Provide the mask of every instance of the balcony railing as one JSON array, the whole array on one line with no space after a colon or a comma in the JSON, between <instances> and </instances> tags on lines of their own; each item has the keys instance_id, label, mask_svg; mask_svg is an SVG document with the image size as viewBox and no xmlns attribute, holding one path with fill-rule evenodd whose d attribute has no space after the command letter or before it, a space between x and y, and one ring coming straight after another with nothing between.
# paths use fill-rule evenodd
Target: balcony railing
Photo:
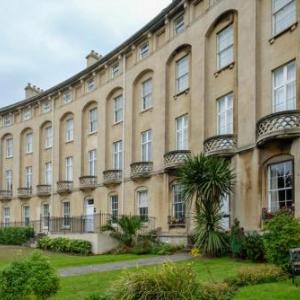
<instances>
[{"instance_id":1,"label":"balcony railing","mask_svg":"<svg viewBox=\"0 0 300 300\"><path fill-rule=\"evenodd\" d=\"M109 185L120 184L122 181L122 170L118 170L114 169L116 170L107 170L103 172L103 181L104 185Z\"/></svg>"},{"instance_id":2,"label":"balcony railing","mask_svg":"<svg viewBox=\"0 0 300 300\"><path fill-rule=\"evenodd\" d=\"M73 181L58 181L57 184L57 192L61 194L66 193L71 193L73 188Z\"/></svg>"},{"instance_id":3,"label":"balcony railing","mask_svg":"<svg viewBox=\"0 0 300 300\"><path fill-rule=\"evenodd\" d=\"M32 189L30 186L29 188L25 187L20 187L22 188L18 188L18 197L21 199L27 199L31 197L32 195Z\"/></svg>"},{"instance_id":4,"label":"balcony railing","mask_svg":"<svg viewBox=\"0 0 300 300\"><path fill-rule=\"evenodd\" d=\"M268 141L276 139L289 138L300 136L300 111L296 110L290 110L288 111L284 111L271 114L264 117L257 122L256 130L257 142L258 145L262 145Z\"/></svg>"},{"instance_id":5,"label":"balcony railing","mask_svg":"<svg viewBox=\"0 0 300 300\"><path fill-rule=\"evenodd\" d=\"M174 150L176 151L171 151L165 154L164 157L165 170L171 169L175 169L185 162L185 160L190 156L191 152L190 150Z\"/></svg>"},{"instance_id":6,"label":"balcony railing","mask_svg":"<svg viewBox=\"0 0 300 300\"><path fill-rule=\"evenodd\" d=\"M92 190L96 188L97 184L97 176L83 176L79 178L80 185L80 189L83 190Z\"/></svg>"},{"instance_id":7,"label":"balcony railing","mask_svg":"<svg viewBox=\"0 0 300 300\"><path fill-rule=\"evenodd\" d=\"M168 216L168 222L169 228L182 228L186 227L186 218L185 216L179 217L178 218L173 216Z\"/></svg>"},{"instance_id":8,"label":"balcony railing","mask_svg":"<svg viewBox=\"0 0 300 300\"><path fill-rule=\"evenodd\" d=\"M220 135L214 136L209 138L204 141L204 152L208 155L215 155L227 157L227 156L231 156L235 153L236 147L236 136L232 134L227 134L225 135Z\"/></svg>"},{"instance_id":9,"label":"balcony railing","mask_svg":"<svg viewBox=\"0 0 300 300\"><path fill-rule=\"evenodd\" d=\"M137 162L133 163L130 165L131 169L131 177L132 179L147 178L151 176L151 173L153 169L153 162L146 161L144 162Z\"/></svg>"},{"instance_id":10,"label":"balcony railing","mask_svg":"<svg viewBox=\"0 0 300 300\"><path fill-rule=\"evenodd\" d=\"M44 184L42 185L38 185L36 186L37 190L37 195L41 197L46 197L51 195L51 185Z\"/></svg>"},{"instance_id":11,"label":"balcony railing","mask_svg":"<svg viewBox=\"0 0 300 300\"><path fill-rule=\"evenodd\" d=\"M8 201L12 199L12 190L0 190L0 201Z\"/></svg>"}]
</instances>

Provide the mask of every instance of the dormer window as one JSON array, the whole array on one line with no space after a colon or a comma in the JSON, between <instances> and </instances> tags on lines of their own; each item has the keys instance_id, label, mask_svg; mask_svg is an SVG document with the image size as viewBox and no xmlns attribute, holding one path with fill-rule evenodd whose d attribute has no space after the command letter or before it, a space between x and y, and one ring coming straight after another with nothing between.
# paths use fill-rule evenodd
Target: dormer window
<instances>
[{"instance_id":1,"label":"dormer window","mask_svg":"<svg viewBox=\"0 0 300 300\"><path fill-rule=\"evenodd\" d=\"M117 77L120 73L120 65L121 64L118 63L114 64L111 68L111 74L112 78L113 78Z\"/></svg>"},{"instance_id":2,"label":"dormer window","mask_svg":"<svg viewBox=\"0 0 300 300\"><path fill-rule=\"evenodd\" d=\"M43 113L47 113L51 111L51 102L49 101L45 101L42 105L42 111Z\"/></svg>"},{"instance_id":3,"label":"dormer window","mask_svg":"<svg viewBox=\"0 0 300 300\"><path fill-rule=\"evenodd\" d=\"M87 92L91 92L95 90L95 82L94 78L91 78L87 80L86 83L86 90Z\"/></svg>"},{"instance_id":4,"label":"dormer window","mask_svg":"<svg viewBox=\"0 0 300 300\"><path fill-rule=\"evenodd\" d=\"M140 46L139 51L139 59L141 60L145 58L149 55L150 50L149 46L149 42L148 41L144 43Z\"/></svg>"},{"instance_id":5,"label":"dormer window","mask_svg":"<svg viewBox=\"0 0 300 300\"><path fill-rule=\"evenodd\" d=\"M3 118L3 125L4 127L8 127L12 125L13 123L13 115L11 114L6 114L8 115L4 115Z\"/></svg>"},{"instance_id":6,"label":"dormer window","mask_svg":"<svg viewBox=\"0 0 300 300\"><path fill-rule=\"evenodd\" d=\"M174 30L175 34L178 34L183 32L185 28L184 21L184 16L183 14L179 16L174 20Z\"/></svg>"},{"instance_id":7,"label":"dormer window","mask_svg":"<svg viewBox=\"0 0 300 300\"><path fill-rule=\"evenodd\" d=\"M72 100L72 95L71 91L68 91L64 93L63 96L63 100L64 104L70 103Z\"/></svg>"},{"instance_id":8,"label":"dormer window","mask_svg":"<svg viewBox=\"0 0 300 300\"><path fill-rule=\"evenodd\" d=\"M25 109L23 112L23 121L30 120L32 117L32 112L31 108L27 108L29 109Z\"/></svg>"}]
</instances>

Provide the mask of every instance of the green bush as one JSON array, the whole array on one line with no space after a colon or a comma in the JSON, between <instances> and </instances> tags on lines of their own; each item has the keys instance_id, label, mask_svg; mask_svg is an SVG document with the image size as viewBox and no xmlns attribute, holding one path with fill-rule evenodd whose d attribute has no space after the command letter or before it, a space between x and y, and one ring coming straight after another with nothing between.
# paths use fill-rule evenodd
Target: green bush
<instances>
[{"instance_id":1,"label":"green bush","mask_svg":"<svg viewBox=\"0 0 300 300\"><path fill-rule=\"evenodd\" d=\"M51 251L65 253L78 254L83 255L87 255L91 254L92 246L92 244L88 241L82 240L78 240L59 237L58 238L42 237L38 242L38 248Z\"/></svg>"},{"instance_id":2,"label":"green bush","mask_svg":"<svg viewBox=\"0 0 300 300\"><path fill-rule=\"evenodd\" d=\"M244 247L245 237L244 230L241 226L240 228L240 223L236 218L231 228L230 235L230 250L233 257L241 258L245 258L246 255L244 249L245 251Z\"/></svg>"},{"instance_id":3,"label":"green bush","mask_svg":"<svg viewBox=\"0 0 300 300\"><path fill-rule=\"evenodd\" d=\"M264 229L265 233L263 238L266 251L266 258L268 262L273 263L280 266L286 270L289 268L289 248L295 248L300 247L300 224L299 220L295 219L289 212L285 211L281 211L275 214L274 218L267 222Z\"/></svg>"},{"instance_id":4,"label":"green bush","mask_svg":"<svg viewBox=\"0 0 300 300\"><path fill-rule=\"evenodd\" d=\"M30 257L22 261L12 263L0 271L0 299L7 300L21 300L29 298L30 296L34 296L38 299L47 299L56 294L59 288L59 279L54 270L46 259L40 253L34 252Z\"/></svg>"},{"instance_id":5,"label":"green bush","mask_svg":"<svg viewBox=\"0 0 300 300\"><path fill-rule=\"evenodd\" d=\"M28 241L28 240L34 236L34 232L33 228L29 227L5 227L0 229L0 244L7 245L21 245Z\"/></svg>"},{"instance_id":6,"label":"green bush","mask_svg":"<svg viewBox=\"0 0 300 300\"><path fill-rule=\"evenodd\" d=\"M229 284L225 283L207 283L205 284L201 284L199 291L199 296L198 300L230 300L233 298L234 294L234 290Z\"/></svg>"},{"instance_id":7,"label":"green bush","mask_svg":"<svg viewBox=\"0 0 300 300\"><path fill-rule=\"evenodd\" d=\"M264 265L254 266L244 267L239 270L237 276L230 278L228 278L224 281L234 287L241 287L249 285L254 285L258 284L276 282L281 280L286 277L286 273L280 268L276 266L262 264Z\"/></svg>"},{"instance_id":8,"label":"green bush","mask_svg":"<svg viewBox=\"0 0 300 300\"><path fill-rule=\"evenodd\" d=\"M265 260L265 251L264 247L263 238L262 236L255 232L251 233L249 233L245 235L242 248L243 248L242 252L245 253L246 258L254 262L261 262Z\"/></svg>"},{"instance_id":9,"label":"green bush","mask_svg":"<svg viewBox=\"0 0 300 300\"><path fill-rule=\"evenodd\" d=\"M127 273L118 281L114 283L108 293L109 299L116 300L134 299L145 300L154 300L158 299L163 300L186 300L199 299L199 285L197 281L197 276L190 266L182 266L171 263L167 263L153 269L139 269L135 272Z\"/></svg>"}]
</instances>

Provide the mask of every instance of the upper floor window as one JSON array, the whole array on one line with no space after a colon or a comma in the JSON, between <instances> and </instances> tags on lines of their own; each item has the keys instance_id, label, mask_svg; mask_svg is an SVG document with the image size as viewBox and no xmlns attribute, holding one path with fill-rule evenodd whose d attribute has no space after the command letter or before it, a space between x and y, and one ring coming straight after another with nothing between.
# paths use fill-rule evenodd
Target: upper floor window
<instances>
[{"instance_id":1,"label":"upper floor window","mask_svg":"<svg viewBox=\"0 0 300 300\"><path fill-rule=\"evenodd\" d=\"M29 166L25 168L25 187L27 188L31 188L32 186L32 166Z\"/></svg>"},{"instance_id":2,"label":"upper floor window","mask_svg":"<svg viewBox=\"0 0 300 300\"><path fill-rule=\"evenodd\" d=\"M8 115L4 115L3 118L3 125L4 127L8 127L12 125L13 123L13 115L11 114L6 114Z\"/></svg>"},{"instance_id":3,"label":"upper floor window","mask_svg":"<svg viewBox=\"0 0 300 300\"><path fill-rule=\"evenodd\" d=\"M189 87L189 59L187 55L185 56L176 62L176 92L179 93L185 90Z\"/></svg>"},{"instance_id":4,"label":"upper floor window","mask_svg":"<svg viewBox=\"0 0 300 300\"><path fill-rule=\"evenodd\" d=\"M122 159L123 146L122 141L118 141L118 142L113 143L113 169L118 170L122 170L122 163L123 157Z\"/></svg>"},{"instance_id":5,"label":"upper floor window","mask_svg":"<svg viewBox=\"0 0 300 300\"><path fill-rule=\"evenodd\" d=\"M51 111L51 103L50 101L46 101L42 103L42 111L43 113L47 113Z\"/></svg>"},{"instance_id":6,"label":"upper floor window","mask_svg":"<svg viewBox=\"0 0 300 300\"><path fill-rule=\"evenodd\" d=\"M91 92L91 91L95 90L95 82L94 78L91 78L87 80L86 83L86 90L87 92Z\"/></svg>"},{"instance_id":7,"label":"upper floor window","mask_svg":"<svg viewBox=\"0 0 300 300\"><path fill-rule=\"evenodd\" d=\"M27 108L29 109L25 109L23 112L23 121L25 121L31 119L32 115L32 111L31 108Z\"/></svg>"},{"instance_id":8,"label":"upper floor window","mask_svg":"<svg viewBox=\"0 0 300 300\"><path fill-rule=\"evenodd\" d=\"M142 111L143 111L152 107L152 79L148 79L142 83Z\"/></svg>"},{"instance_id":9,"label":"upper floor window","mask_svg":"<svg viewBox=\"0 0 300 300\"><path fill-rule=\"evenodd\" d=\"M149 55L150 51L149 43L148 41L146 42L139 47L139 59L141 60L145 58Z\"/></svg>"},{"instance_id":10,"label":"upper floor window","mask_svg":"<svg viewBox=\"0 0 300 300\"><path fill-rule=\"evenodd\" d=\"M112 195L111 197L110 195L111 209L112 221L115 222L117 221L118 217L118 195Z\"/></svg>"},{"instance_id":11,"label":"upper floor window","mask_svg":"<svg viewBox=\"0 0 300 300\"><path fill-rule=\"evenodd\" d=\"M89 132L92 133L97 131L97 108L96 108L89 110Z\"/></svg>"},{"instance_id":12,"label":"upper floor window","mask_svg":"<svg viewBox=\"0 0 300 300\"><path fill-rule=\"evenodd\" d=\"M123 96L121 95L115 98L114 99L114 122L117 123L123 120Z\"/></svg>"},{"instance_id":13,"label":"upper floor window","mask_svg":"<svg viewBox=\"0 0 300 300\"><path fill-rule=\"evenodd\" d=\"M51 148L53 143L53 131L52 126L49 126L45 128L45 148Z\"/></svg>"},{"instance_id":14,"label":"upper floor window","mask_svg":"<svg viewBox=\"0 0 300 300\"><path fill-rule=\"evenodd\" d=\"M71 91L66 91L63 95L63 102L66 104L72 101L72 95Z\"/></svg>"},{"instance_id":15,"label":"upper floor window","mask_svg":"<svg viewBox=\"0 0 300 300\"><path fill-rule=\"evenodd\" d=\"M217 132L219 135L226 134L232 134L233 132L233 94L229 94L222 97L217 100L217 126L218 124Z\"/></svg>"},{"instance_id":16,"label":"upper floor window","mask_svg":"<svg viewBox=\"0 0 300 300\"><path fill-rule=\"evenodd\" d=\"M152 159L152 130L148 130L141 133L141 160L144 161L151 161Z\"/></svg>"},{"instance_id":17,"label":"upper floor window","mask_svg":"<svg viewBox=\"0 0 300 300\"><path fill-rule=\"evenodd\" d=\"M96 164L97 166L96 150L95 149L88 152L89 175L92 176L96 176L97 171L96 168L97 170Z\"/></svg>"},{"instance_id":18,"label":"upper floor window","mask_svg":"<svg viewBox=\"0 0 300 300\"><path fill-rule=\"evenodd\" d=\"M280 67L273 71L273 112L288 110L296 108L296 65L295 60L289 63Z\"/></svg>"},{"instance_id":19,"label":"upper floor window","mask_svg":"<svg viewBox=\"0 0 300 300\"><path fill-rule=\"evenodd\" d=\"M147 221L148 219L148 194L147 190L142 190L144 191L139 191L137 192L138 208L138 213L140 217L143 221Z\"/></svg>"},{"instance_id":20,"label":"upper floor window","mask_svg":"<svg viewBox=\"0 0 300 300\"><path fill-rule=\"evenodd\" d=\"M73 157L68 157L66 158L65 159L65 180L68 181L72 181L73 179Z\"/></svg>"},{"instance_id":21,"label":"upper floor window","mask_svg":"<svg viewBox=\"0 0 300 300\"><path fill-rule=\"evenodd\" d=\"M5 184L6 190L10 191L12 190L13 180L13 174L12 170L6 170L5 173Z\"/></svg>"},{"instance_id":22,"label":"upper floor window","mask_svg":"<svg viewBox=\"0 0 300 300\"><path fill-rule=\"evenodd\" d=\"M184 22L184 16L183 14L179 16L174 20L174 30L175 34L178 34L184 31L185 27Z\"/></svg>"},{"instance_id":23,"label":"upper floor window","mask_svg":"<svg viewBox=\"0 0 300 300\"><path fill-rule=\"evenodd\" d=\"M182 116L177 118L176 121L176 149L179 150L187 150L188 148L188 115L184 115Z\"/></svg>"},{"instance_id":24,"label":"upper floor window","mask_svg":"<svg viewBox=\"0 0 300 300\"><path fill-rule=\"evenodd\" d=\"M33 152L33 133L27 133L25 137L25 153L27 153L28 154Z\"/></svg>"},{"instance_id":25,"label":"upper floor window","mask_svg":"<svg viewBox=\"0 0 300 300\"><path fill-rule=\"evenodd\" d=\"M120 73L120 65L121 64L118 63L114 64L111 68L111 77L113 78L117 77Z\"/></svg>"},{"instance_id":26,"label":"upper floor window","mask_svg":"<svg viewBox=\"0 0 300 300\"><path fill-rule=\"evenodd\" d=\"M233 37L233 27L234 26L230 25L217 34L217 65L218 69L221 69L227 66L233 62L233 42L234 44Z\"/></svg>"},{"instance_id":27,"label":"upper floor window","mask_svg":"<svg viewBox=\"0 0 300 300\"><path fill-rule=\"evenodd\" d=\"M293 197L294 190L293 184L294 178L293 163L290 159L289 161L282 162L269 165L268 170L268 185L269 207L269 211L273 212L278 210L282 208L288 208L292 207L294 202Z\"/></svg>"},{"instance_id":28,"label":"upper floor window","mask_svg":"<svg viewBox=\"0 0 300 300\"><path fill-rule=\"evenodd\" d=\"M273 24L273 35L275 35L283 31L294 23L296 22L296 0L272 0L272 4Z\"/></svg>"},{"instance_id":29,"label":"upper floor window","mask_svg":"<svg viewBox=\"0 0 300 300\"><path fill-rule=\"evenodd\" d=\"M66 142L68 142L73 141L74 135L74 128L73 119L71 118L66 120L66 134L65 139L66 137Z\"/></svg>"},{"instance_id":30,"label":"upper floor window","mask_svg":"<svg viewBox=\"0 0 300 300\"><path fill-rule=\"evenodd\" d=\"M13 138L7 138L6 141L6 158L12 158L13 156Z\"/></svg>"},{"instance_id":31,"label":"upper floor window","mask_svg":"<svg viewBox=\"0 0 300 300\"><path fill-rule=\"evenodd\" d=\"M45 184L50 185L52 184L52 162L46 162L45 165Z\"/></svg>"}]
</instances>

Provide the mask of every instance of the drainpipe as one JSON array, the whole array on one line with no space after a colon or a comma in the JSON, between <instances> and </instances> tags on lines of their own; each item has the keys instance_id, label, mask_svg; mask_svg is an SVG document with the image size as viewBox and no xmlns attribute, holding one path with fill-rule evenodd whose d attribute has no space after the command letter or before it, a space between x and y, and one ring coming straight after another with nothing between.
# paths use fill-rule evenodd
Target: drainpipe
<instances>
[{"instance_id":1,"label":"drainpipe","mask_svg":"<svg viewBox=\"0 0 300 300\"><path fill-rule=\"evenodd\" d=\"M122 193L121 191L122 197L121 206L121 210L122 216L124 213L124 207L125 187L125 148L126 144L125 137L125 131L126 121L125 123L126 117L126 99L125 101L126 95L126 57L124 53L122 58L123 60L122 64L123 64L122 68L123 74L123 117L122 139L122 148L123 146L122 153Z\"/></svg>"},{"instance_id":2,"label":"drainpipe","mask_svg":"<svg viewBox=\"0 0 300 300\"><path fill-rule=\"evenodd\" d=\"M51 127L52 125L52 139L51 158L51 165L52 171L51 178L52 176L51 185L51 201L49 209L49 213L50 217L53 217L54 215L54 175L54 151L55 137L54 132L55 134L54 125L54 111L55 107L54 103L54 99L52 97L51 102L52 109L51 113L52 117L51 123L52 121ZM49 230L51 228L48 228L48 232ZM59 145L58 146L59 148Z\"/></svg>"}]
</instances>

